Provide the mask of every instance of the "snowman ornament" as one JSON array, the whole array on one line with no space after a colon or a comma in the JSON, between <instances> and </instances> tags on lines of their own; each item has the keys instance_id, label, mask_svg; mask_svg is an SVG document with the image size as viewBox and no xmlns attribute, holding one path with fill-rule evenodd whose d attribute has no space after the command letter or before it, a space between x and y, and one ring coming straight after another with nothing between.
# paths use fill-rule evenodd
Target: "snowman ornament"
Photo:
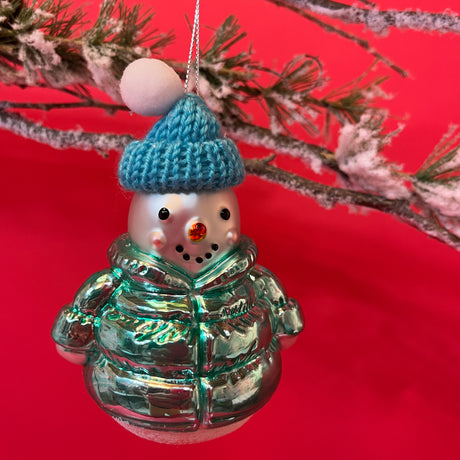
<instances>
[{"instance_id":1,"label":"snowman ornament","mask_svg":"<svg viewBox=\"0 0 460 460\"><path fill-rule=\"evenodd\" d=\"M124 73L120 87L123 100L132 111L146 116L163 115L143 140L133 142L125 149L119 165L119 179L123 187L134 192L128 219L128 232L115 240L107 252L111 268L95 273L81 286L72 303L62 307L51 330L59 353L68 360L83 366L85 383L90 394L102 409L128 430L141 437L162 443L183 444L206 441L230 433L243 424L270 399L278 384L281 371L280 351L303 329L303 317L296 301L287 297L281 284L271 272L257 264L257 248L250 238L241 234L238 204L233 188L244 180L244 166L236 145L223 135L219 123L201 98L184 92L179 76L161 60L141 59L129 65Z\"/></svg>"}]
</instances>

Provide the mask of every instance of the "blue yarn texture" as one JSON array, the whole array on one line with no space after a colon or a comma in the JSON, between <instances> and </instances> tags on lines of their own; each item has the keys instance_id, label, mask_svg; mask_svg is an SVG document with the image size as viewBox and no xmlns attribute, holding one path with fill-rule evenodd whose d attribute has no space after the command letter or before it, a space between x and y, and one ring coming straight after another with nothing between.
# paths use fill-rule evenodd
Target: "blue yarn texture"
<instances>
[{"instance_id":1,"label":"blue yarn texture","mask_svg":"<svg viewBox=\"0 0 460 460\"><path fill-rule=\"evenodd\" d=\"M243 182L245 174L243 161L234 142L223 136L221 128L217 120L201 98L192 94L187 94L175 104L167 114L155 124L144 140L131 142L126 148L120 161L118 174L121 185L125 188L133 191L164 194L169 193L190 193L204 191L214 191L235 186Z\"/></svg>"}]
</instances>

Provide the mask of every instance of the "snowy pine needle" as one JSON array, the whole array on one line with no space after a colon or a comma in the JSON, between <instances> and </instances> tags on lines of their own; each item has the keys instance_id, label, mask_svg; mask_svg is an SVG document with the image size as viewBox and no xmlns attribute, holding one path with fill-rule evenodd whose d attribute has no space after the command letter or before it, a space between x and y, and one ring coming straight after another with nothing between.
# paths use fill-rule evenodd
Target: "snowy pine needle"
<instances>
[{"instance_id":1,"label":"snowy pine needle","mask_svg":"<svg viewBox=\"0 0 460 460\"><path fill-rule=\"evenodd\" d=\"M460 235L460 224L459 222L460 214L460 137L459 126L452 125L449 130L436 147L433 152L414 176L413 184L416 192L420 197L430 208L433 213L447 226L458 235Z\"/></svg>"},{"instance_id":2,"label":"snowy pine needle","mask_svg":"<svg viewBox=\"0 0 460 460\"><path fill-rule=\"evenodd\" d=\"M448 132L446 133L419 170L415 175L417 180L423 182L429 182L436 181L445 183L459 180L460 170L460 131L459 127L455 125L451 125Z\"/></svg>"},{"instance_id":3,"label":"snowy pine needle","mask_svg":"<svg viewBox=\"0 0 460 460\"><path fill-rule=\"evenodd\" d=\"M158 53L173 39L171 33L160 33L151 27L153 12L140 6L128 7L122 0L114 2L106 0L101 4L100 13L94 24L90 25L82 8L76 7L70 2L45 0L40 2L12 1L3 0L0 4L0 15L3 19L0 23L0 80L6 84L15 84L21 86L71 87L84 85L93 86L107 92L118 101L117 91L109 90L109 85L117 82L127 64L138 58Z\"/></svg>"},{"instance_id":4,"label":"snowy pine needle","mask_svg":"<svg viewBox=\"0 0 460 460\"><path fill-rule=\"evenodd\" d=\"M348 123L341 128L336 156L339 166L358 187L363 190L376 193L390 199L406 199L410 197L410 193L404 181L399 174L401 167L390 163L382 156L381 152L390 142L392 138L400 132L402 127L395 131L387 134L382 133L385 116L368 113L363 115L359 123L355 125Z\"/></svg>"}]
</instances>

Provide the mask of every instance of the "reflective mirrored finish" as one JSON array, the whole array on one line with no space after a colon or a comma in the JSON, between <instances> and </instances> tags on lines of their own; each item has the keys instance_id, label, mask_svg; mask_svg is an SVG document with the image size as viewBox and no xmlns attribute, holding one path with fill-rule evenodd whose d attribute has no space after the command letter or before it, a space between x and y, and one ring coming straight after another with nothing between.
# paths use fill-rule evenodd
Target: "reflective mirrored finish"
<instances>
[{"instance_id":1,"label":"reflective mirrored finish","mask_svg":"<svg viewBox=\"0 0 460 460\"><path fill-rule=\"evenodd\" d=\"M51 332L63 356L77 363L84 362L85 383L91 396L108 414L137 435L161 442L178 443L197 442L221 436L239 426L267 402L278 385L281 369L280 351L284 342L296 336L303 329L303 318L296 301L287 297L281 284L271 272L256 264L257 250L252 240L244 236L230 250L211 260L206 269L193 276L181 266L141 250L126 233L115 241L107 252L111 268L93 275L80 289L73 302L60 311Z\"/></svg>"},{"instance_id":2,"label":"reflective mirrored finish","mask_svg":"<svg viewBox=\"0 0 460 460\"><path fill-rule=\"evenodd\" d=\"M232 188L209 192L181 194L177 193L159 194L136 193L133 198L130 209L128 221L128 232L133 243L144 252L160 257L181 268L191 276L195 277L202 273L219 258L224 256L235 247L239 240L240 228L239 208L236 196Z\"/></svg>"}]
</instances>

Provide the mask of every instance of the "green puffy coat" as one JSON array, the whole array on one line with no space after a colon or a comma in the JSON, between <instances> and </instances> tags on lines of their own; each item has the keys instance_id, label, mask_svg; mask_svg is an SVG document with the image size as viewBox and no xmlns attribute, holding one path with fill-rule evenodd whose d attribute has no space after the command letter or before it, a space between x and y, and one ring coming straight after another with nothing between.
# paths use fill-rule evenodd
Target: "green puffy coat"
<instances>
[{"instance_id":1,"label":"green puffy coat","mask_svg":"<svg viewBox=\"0 0 460 460\"><path fill-rule=\"evenodd\" d=\"M52 330L53 339L67 352L86 355L84 370L86 384L91 395L101 407L113 417L136 426L159 430L194 431L201 426L211 428L239 421L251 415L266 403L276 388L281 372L280 345L285 337L297 335L303 328L302 315L295 300L287 298L278 280L266 269L256 264L257 249L251 239L243 236L238 247L194 280L169 263L142 252L135 247L126 234L111 244L108 255L112 268L95 274L81 287L72 304L64 307L59 313Z\"/></svg>"}]
</instances>

